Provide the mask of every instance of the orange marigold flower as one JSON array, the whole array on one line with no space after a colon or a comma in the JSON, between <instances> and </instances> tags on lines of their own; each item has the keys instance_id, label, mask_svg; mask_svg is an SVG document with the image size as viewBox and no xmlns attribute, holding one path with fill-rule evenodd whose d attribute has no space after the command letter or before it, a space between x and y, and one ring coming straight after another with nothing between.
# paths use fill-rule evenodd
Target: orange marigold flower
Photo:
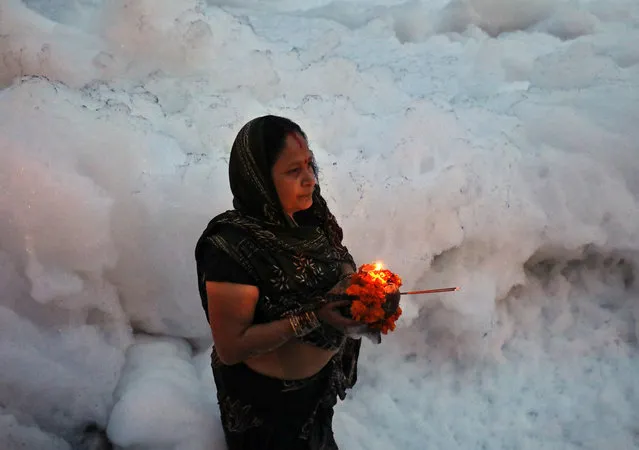
<instances>
[{"instance_id":1,"label":"orange marigold flower","mask_svg":"<svg viewBox=\"0 0 639 450\"><path fill-rule=\"evenodd\" d=\"M357 272L352 275L351 284L346 291L347 294L356 297L351 306L351 314L354 319L368 324L371 328L380 330L384 334L395 330L395 322L401 315L402 311L399 306L390 315L384 308L386 304L387 287L391 292L399 289L402 284L401 278L392 272L377 265L371 264L366 264L361 266Z\"/></svg>"}]
</instances>

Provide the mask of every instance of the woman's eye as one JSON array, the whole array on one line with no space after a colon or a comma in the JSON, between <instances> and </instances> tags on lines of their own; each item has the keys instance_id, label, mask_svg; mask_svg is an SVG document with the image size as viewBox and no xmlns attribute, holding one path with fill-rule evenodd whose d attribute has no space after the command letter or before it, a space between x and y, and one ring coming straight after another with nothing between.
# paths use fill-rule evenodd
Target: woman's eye
<instances>
[{"instance_id":1,"label":"woman's eye","mask_svg":"<svg viewBox=\"0 0 639 450\"><path fill-rule=\"evenodd\" d=\"M294 174L299 173L300 169L301 168L294 168L296 169L292 169L287 172L290 174Z\"/></svg>"}]
</instances>

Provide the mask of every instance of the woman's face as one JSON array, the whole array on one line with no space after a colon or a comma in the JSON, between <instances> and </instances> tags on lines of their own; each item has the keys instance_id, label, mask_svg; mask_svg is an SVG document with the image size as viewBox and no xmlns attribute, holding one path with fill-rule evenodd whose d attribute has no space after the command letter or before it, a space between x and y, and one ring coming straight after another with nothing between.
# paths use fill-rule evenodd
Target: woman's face
<instances>
[{"instance_id":1,"label":"woman's face","mask_svg":"<svg viewBox=\"0 0 639 450\"><path fill-rule=\"evenodd\" d=\"M285 213L292 217L294 213L311 208L313 201L312 196L316 182L316 176L312 166L313 156L307 145L306 140L299 134L295 133L287 135L284 148L280 153L272 169L272 178L281 204Z\"/></svg>"}]
</instances>

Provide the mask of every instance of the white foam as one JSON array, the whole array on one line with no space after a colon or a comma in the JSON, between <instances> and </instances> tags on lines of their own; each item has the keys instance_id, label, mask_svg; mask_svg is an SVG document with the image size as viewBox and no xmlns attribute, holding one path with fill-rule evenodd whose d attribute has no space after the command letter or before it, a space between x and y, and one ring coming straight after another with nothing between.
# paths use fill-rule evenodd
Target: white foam
<instances>
[{"instance_id":1,"label":"white foam","mask_svg":"<svg viewBox=\"0 0 639 450\"><path fill-rule=\"evenodd\" d=\"M404 290L460 286L458 293L404 297L399 328L378 347L364 341L358 386L336 410L335 431L341 448L423 448L424 442L436 448L631 448L635 443L634 411L638 403L636 269L639 246L638 104L637 2L607 1L326 2L128 2L9 2L0 6L0 222L0 404L0 433L9 443L29 448L80 448L106 436L120 448L155 449L224 448L209 357L211 339L197 291L192 247L210 217L231 206L227 175L228 152L239 127L252 117L268 113L286 115L303 125L320 164L322 189L344 229L346 242L359 264L381 259L404 279Z\"/></svg>"},{"instance_id":2,"label":"white foam","mask_svg":"<svg viewBox=\"0 0 639 450\"><path fill-rule=\"evenodd\" d=\"M140 337L128 352L126 365L115 397L116 401L107 430L110 438L115 444L124 448L139 446L149 446L160 449L205 449L220 443L221 432L218 415L211 413L216 405L210 392L201 392L204 385L200 383L191 356L189 345L177 339Z\"/></svg>"},{"instance_id":3,"label":"white foam","mask_svg":"<svg viewBox=\"0 0 639 450\"><path fill-rule=\"evenodd\" d=\"M4 413L4 408L0 408L0 435L3 439L3 447L7 450L16 450L22 448L33 449L37 448L45 450L71 450L69 444L57 436L43 432L38 427L21 425L13 414Z\"/></svg>"}]
</instances>

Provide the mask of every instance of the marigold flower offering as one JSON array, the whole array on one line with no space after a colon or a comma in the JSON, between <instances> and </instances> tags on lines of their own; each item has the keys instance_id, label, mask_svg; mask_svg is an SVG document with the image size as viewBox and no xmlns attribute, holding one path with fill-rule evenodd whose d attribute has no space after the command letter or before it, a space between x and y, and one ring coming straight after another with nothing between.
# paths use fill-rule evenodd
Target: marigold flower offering
<instances>
[{"instance_id":1,"label":"marigold flower offering","mask_svg":"<svg viewBox=\"0 0 639 450\"><path fill-rule=\"evenodd\" d=\"M345 292L350 296L356 297L351 306L350 313L354 320L369 324L370 328L378 330L385 334L395 329L395 323L402 313L402 309L399 305L399 288L402 284L401 277L387 269L383 269L383 264L378 262L374 264L363 264L351 278L351 284ZM387 299L387 294L396 294L391 301Z\"/></svg>"}]
</instances>

